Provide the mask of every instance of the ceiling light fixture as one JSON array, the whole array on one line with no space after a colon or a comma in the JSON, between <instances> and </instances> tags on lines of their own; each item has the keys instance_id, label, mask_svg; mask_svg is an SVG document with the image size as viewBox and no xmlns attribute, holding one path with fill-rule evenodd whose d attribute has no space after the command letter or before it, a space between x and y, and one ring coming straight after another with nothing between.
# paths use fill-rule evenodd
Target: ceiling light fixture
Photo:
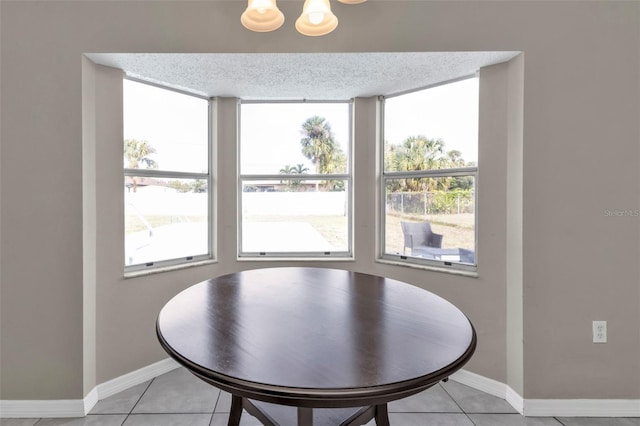
<instances>
[{"instance_id":1,"label":"ceiling light fixture","mask_svg":"<svg viewBox=\"0 0 640 426\"><path fill-rule=\"evenodd\" d=\"M247 28L253 31L260 32L266 32L278 29L284 22L284 15L278 8L276 4L276 0L248 0L248 7L241 16L241 23Z\"/></svg>"},{"instance_id":2,"label":"ceiling light fixture","mask_svg":"<svg viewBox=\"0 0 640 426\"><path fill-rule=\"evenodd\" d=\"M296 21L295 26L300 33L309 36L319 36L327 34L333 31L338 26L338 18L331 12L330 0L305 0L302 13ZM278 8L276 4L276 0L248 0L248 5L241 17L241 22L247 29L258 32L266 32L275 30L279 28L283 25L285 19L283 14ZM355 4L362 3L367 0L337 0L346 4Z\"/></svg>"}]
</instances>

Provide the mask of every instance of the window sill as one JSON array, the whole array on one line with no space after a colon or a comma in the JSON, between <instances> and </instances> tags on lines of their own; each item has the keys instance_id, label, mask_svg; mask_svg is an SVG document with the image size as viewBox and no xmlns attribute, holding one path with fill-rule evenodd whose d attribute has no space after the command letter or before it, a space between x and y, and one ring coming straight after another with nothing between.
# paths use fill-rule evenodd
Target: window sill
<instances>
[{"instance_id":1,"label":"window sill","mask_svg":"<svg viewBox=\"0 0 640 426\"><path fill-rule=\"evenodd\" d=\"M324 262L352 262L356 260L353 256L345 257L289 257L267 256L239 256L236 261L243 262L247 261L278 262L286 261L289 262L306 262L311 261L315 262L319 261Z\"/></svg>"},{"instance_id":2,"label":"window sill","mask_svg":"<svg viewBox=\"0 0 640 426\"><path fill-rule=\"evenodd\" d=\"M477 271L472 271L449 268L438 267L436 266L423 265L392 260L381 258L376 259L376 263L384 264L388 265L405 267L436 272L447 273L452 275L456 275L463 276L471 278L479 278Z\"/></svg>"},{"instance_id":3,"label":"window sill","mask_svg":"<svg viewBox=\"0 0 640 426\"><path fill-rule=\"evenodd\" d=\"M218 263L218 261L214 259L208 259L204 260L161 267L142 270L138 270L124 273L124 278L127 279L150 275L174 271L196 267Z\"/></svg>"}]
</instances>

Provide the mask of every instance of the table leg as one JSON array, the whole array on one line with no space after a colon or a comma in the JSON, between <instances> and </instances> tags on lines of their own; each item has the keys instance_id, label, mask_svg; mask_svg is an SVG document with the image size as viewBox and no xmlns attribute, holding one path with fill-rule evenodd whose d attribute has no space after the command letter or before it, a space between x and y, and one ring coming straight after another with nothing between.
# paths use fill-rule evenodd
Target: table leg
<instances>
[{"instance_id":1,"label":"table leg","mask_svg":"<svg viewBox=\"0 0 640 426\"><path fill-rule=\"evenodd\" d=\"M298 423L296 424L299 426L313 426L313 412L311 408L302 407L298 407L297 410Z\"/></svg>"},{"instance_id":2,"label":"table leg","mask_svg":"<svg viewBox=\"0 0 640 426\"><path fill-rule=\"evenodd\" d=\"M387 404L380 404L375 407L375 420L376 426L390 426L388 415L388 413Z\"/></svg>"},{"instance_id":3,"label":"table leg","mask_svg":"<svg viewBox=\"0 0 640 426\"><path fill-rule=\"evenodd\" d=\"M228 426L239 426L241 418L243 407L243 402L242 397L237 396L232 394L232 401L231 406L228 423Z\"/></svg>"}]
</instances>

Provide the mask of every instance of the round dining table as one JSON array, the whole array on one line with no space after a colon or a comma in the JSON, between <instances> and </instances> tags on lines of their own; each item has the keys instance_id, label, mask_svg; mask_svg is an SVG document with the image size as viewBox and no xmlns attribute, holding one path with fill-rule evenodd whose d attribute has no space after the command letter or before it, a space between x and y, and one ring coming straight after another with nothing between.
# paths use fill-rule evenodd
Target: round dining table
<instances>
[{"instance_id":1,"label":"round dining table","mask_svg":"<svg viewBox=\"0 0 640 426\"><path fill-rule=\"evenodd\" d=\"M412 284L371 274L318 267L277 267L242 271L210 279L191 286L170 299L158 314L156 331L160 344L169 355L200 379L232 395L228 426L238 426L244 409L266 426L332 426L363 425L373 419L378 426L389 426L387 403L420 392L446 379L470 359L476 347L476 333L469 319L454 305L441 297Z\"/></svg>"}]
</instances>

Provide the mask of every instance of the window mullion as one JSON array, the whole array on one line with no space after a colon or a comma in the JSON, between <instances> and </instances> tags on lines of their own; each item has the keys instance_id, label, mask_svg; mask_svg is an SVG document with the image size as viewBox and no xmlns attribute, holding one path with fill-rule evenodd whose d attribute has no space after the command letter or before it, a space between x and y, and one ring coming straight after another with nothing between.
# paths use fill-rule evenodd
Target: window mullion
<instances>
[{"instance_id":1,"label":"window mullion","mask_svg":"<svg viewBox=\"0 0 640 426\"><path fill-rule=\"evenodd\" d=\"M384 178L409 178L432 177L449 177L474 175L477 171L477 167L468 167L466 168L436 169L415 171L399 172L384 172Z\"/></svg>"},{"instance_id":2,"label":"window mullion","mask_svg":"<svg viewBox=\"0 0 640 426\"><path fill-rule=\"evenodd\" d=\"M191 179L208 179L209 174L207 173L184 172L166 171L159 170L155 169L131 169L127 168L123 170L125 176L145 177L154 177Z\"/></svg>"},{"instance_id":3,"label":"window mullion","mask_svg":"<svg viewBox=\"0 0 640 426\"><path fill-rule=\"evenodd\" d=\"M240 178L243 181L275 180L293 179L302 180L347 180L351 177L347 174L275 174L255 175L241 175Z\"/></svg>"}]
</instances>

